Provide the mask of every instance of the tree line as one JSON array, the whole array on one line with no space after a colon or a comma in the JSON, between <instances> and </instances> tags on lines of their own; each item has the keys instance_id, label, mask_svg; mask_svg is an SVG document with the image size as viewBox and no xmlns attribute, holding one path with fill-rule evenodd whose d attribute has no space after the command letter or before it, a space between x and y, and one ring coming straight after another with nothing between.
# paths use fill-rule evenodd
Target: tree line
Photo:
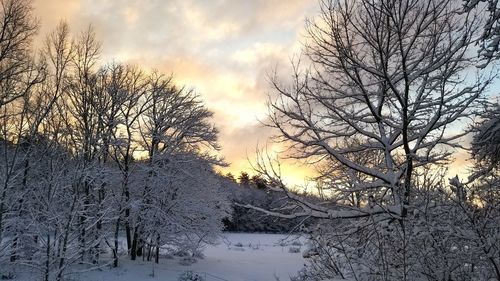
<instances>
[{"instance_id":1,"label":"tree line","mask_svg":"<svg viewBox=\"0 0 500 281\"><path fill-rule=\"evenodd\" d=\"M185 251L192 255L196 254L203 243L211 243L222 228L222 218L228 216L228 203L220 189L220 181L213 170L224 162L214 153L220 148L217 141L218 131L212 123L213 114L193 90L177 86L172 75L165 75L157 71L146 72L138 67L119 63L103 63L100 57L101 45L91 26L75 36L63 21L46 37L41 47L35 47L33 41L38 31L38 24L33 15L32 3L28 0L1 0L0 5L0 231L0 264L4 263L28 265L38 271L43 280L62 280L75 263L89 264L96 267L109 263L116 267L123 253L133 260L139 257L158 262L161 248L165 245ZM112 260L102 259L101 252L111 250ZM121 239L124 235L124 253Z\"/></svg>"}]
</instances>

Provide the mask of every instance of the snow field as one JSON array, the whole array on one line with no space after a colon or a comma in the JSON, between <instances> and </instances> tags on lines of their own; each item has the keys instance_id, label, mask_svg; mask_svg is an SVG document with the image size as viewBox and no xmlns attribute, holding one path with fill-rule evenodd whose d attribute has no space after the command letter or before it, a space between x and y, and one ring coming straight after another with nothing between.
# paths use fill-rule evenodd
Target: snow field
<instances>
[{"instance_id":1,"label":"snow field","mask_svg":"<svg viewBox=\"0 0 500 281\"><path fill-rule=\"evenodd\" d=\"M72 270L81 272L70 275L68 279L76 281L155 281L177 281L180 275L187 271L191 271L200 275L207 281L217 280L238 281L287 281L301 269L305 261L301 253L305 248L304 239L296 236L277 234L224 233L218 244L207 246L204 252L204 258L188 266L180 264L181 257L161 258L159 264L140 260L131 261L126 257L121 258L119 268L105 268L88 271L82 268ZM27 271L18 271L14 280L23 281L38 279ZM300 249L299 253L295 252L291 248Z\"/></svg>"}]
</instances>

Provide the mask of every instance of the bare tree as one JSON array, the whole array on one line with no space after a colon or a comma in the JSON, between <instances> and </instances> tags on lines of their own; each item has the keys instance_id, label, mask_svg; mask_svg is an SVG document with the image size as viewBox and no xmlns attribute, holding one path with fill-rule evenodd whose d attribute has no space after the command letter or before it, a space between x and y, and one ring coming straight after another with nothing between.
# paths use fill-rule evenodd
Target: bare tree
<instances>
[{"instance_id":1,"label":"bare tree","mask_svg":"<svg viewBox=\"0 0 500 281\"><path fill-rule=\"evenodd\" d=\"M8 86L13 87L13 81L19 80L24 81L28 81L33 79L33 60L31 55L32 49L32 40L38 29L38 25L32 14L31 0L2 0L0 4L0 84L4 87ZM0 99L0 105L5 105L23 96L24 91L2 91Z\"/></svg>"},{"instance_id":2,"label":"bare tree","mask_svg":"<svg viewBox=\"0 0 500 281\"><path fill-rule=\"evenodd\" d=\"M36 149L41 136L45 136L40 132L49 130L46 122L49 115L55 111L55 104L62 93L67 82L67 66L71 58L71 45L69 41L69 30L67 24L61 22L57 28L46 38L45 45L42 54L40 77L45 77L44 81L31 91L26 94L23 99L25 105L24 110L26 122L25 129L19 143L23 151L23 159L22 184L20 188L24 192L20 192L17 206L15 208L18 213L19 218L23 218L23 213L26 214L24 203L24 193L26 191L30 171L31 163L34 159L31 155L32 149ZM16 259L15 251L17 244L18 237L25 229L21 230L17 226L13 240L11 262Z\"/></svg>"},{"instance_id":3,"label":"bare tree","mask_svg":"<svg viewBox=\"0 0 500 281\"><path fill-rule=\"evenodd\" d=\"M16 168L19 162L23 161L19 148L15 144L20 142L25 134L25 130L28 123L29 96L44 79L43 65L36 62L32 52L32 40L37 30L37 24L32 14L31 1L6 1L0 1L0 130L2 137L2 170L1 175L2 181L0 189L0 243L2 243L3 234L6 229L5 216L17 208L8 202L10 196L13 191L13 185L21 177Z\"/></svg>"},{"instance_id":4,"label":"bare tree","mask_svg":"<svg viewBox=\"0 0 500 281\"><path fill-rule=\"evenodd\" d=\"M150 104L145 112L142 120L143 127L141 134L143 141L143 145L149 154L150 160L154 162L154 158L158 153L169 154L178 151L192 150L197 151L204 147L218 149L217 138L218 131L210 122L213 113L207 109L194 92L183 87L179 88L174 84L172 76L166 77L155 72L150 79L149 90L146 97L146 102Z\"/></svg>"},{"instance_id":5,"label":"bare tree","mask_svg":"<svg viewBox=\"0 0 500 281\"><path fill-rule=\"evenodd\" d=\"M211 242L222 227L222 217L227 215L224 197L219 191L219 184L213 168L223 162L212 153L218 149L217 130L212 123L212 114L194 92L174 86L173 78L156 73L148 76L137 67L119 64L102 65L99 57L100 45L91 26L73 39L66 23L62 22L47 36L39 53L32 48L31 41L38 26L32 16L31 0L0 0L0 242L0 267L14 268L28 266L39 272L43 280L62 280L74 270L73 265L78 262L90 268L99 268L104 242L112 250L114 267L118 266L121 229L125 230L130 255L135 259L138 253L148 250L148 260L159 261L160 249L167 242L185 246L198 255L201 244Z\"/></svg>"},{"instance_id":6,"label":"bare tree","mask_svg":"<svg viewBox=\"0 0 500 281\"><path fill-rule=\"evenodd\" d=\"M147 83L145 75L135 67L124 65L112 65L109 69L106 89L116 102L116 105L111 107L118 110L113 118L109 118L108 124L113 124L113 130L109 125L108 134L110 145L110 151L109 156L116 164L121 173L121 187L113 196L119 213L116 220L114 236L114 266L118 266L118 244L120 226L123 220L127 241L127 248L130 253L132 243L130 223L129 221L130 213L131 198L129 186L132 165L134 161L134 153L139 146L136 139L138 134L138 123L148 104L144 102L144 96L147 90Z\"/></svg>"},{"instance_id":7,"label":"bare tree","mask_svg":"<svg viewBox=\"0 0 500 281\"><path fill-rule=\"evenodd\" d=\"M153 194L151 185L159 170L167 165L174 154L190 152L198 155L214 164L223 164L217 158L211 155L212 149L218 149L217 138L218 131L210 122L213 113L207 109L196 94L192 91L176 87L172 76L166 77L157 73L153 73L149 81L148 90L145 96L146 108L140 121L140 131L142 142L142 146L147 153L148 175L144 188L140 191L143 195L139 196L143 202L137 215L133 233L131 252L131 257L134 261L137 255L142 255L142 249L145 241L143 235L145 228L144 222L146 209L151 203ZM161 241L160 236L156 241Z\"/></svg>"},{"instance_id":8,"label":"bare tree","mask_svg":"<svg viewBox=\"0 0 500 281\"><path fill-rule=\"evenodd\" d=\"M321 15L307 25L308 34L304 51L310 66L305 66L299 61L293 64L293 75L290 83L282 83L277 75L270 77L277 96L270 99L270 125L279 131L278 140L289 146L289 156L314 162L335 163L330 172L346 173L350 184L342 183L344 197L333 197L330 205L314 204L287 191L287 195L295 204L297 211L288 213L266 212L286 217L309 216L332 219L370 220L375 227L383 222L395 226L391 236L394 241L379 247L377 251L386 251L378 269L368 270L368 275L385 273L383 280L412 280L411 253L411 215L414 207L416 171L431 165L446 163L454 148L462 148L461 138L469 132L457 132L449 129L451 125L476 115L477 104L494 78L487 72L474 72L480 59L474 56L475 45L478 41L481 19L474 9L462 14L462 7L453 1L418 0L402 1L385 0L321 1ZM346 204L346 197L364 194L359 204ZM276 171L261 163L256 167L265 173L277 175ZM274 180L275 189L286 189L281 181ZM376 155L367 162L367 155Z\"/></svg>"},{"instance_id":9,"label":"bare tree","mask_svg":"<svg viewBox=\"0 0 500 281\"><path fill-rule=\"evenodd\" d=\"M384 198L390 198L392 207L386 210L398 217L404 218L411 194L411 187L413 168L445 161L451 152L435 153L441 147L460 147L458 141L465 133L450 134L445 129L451 124L472 114L476 103L491 81L492 77L480 75L474 79L465 79L464 69L474 68L476 60L467 54L475 43L477 27L474 15L458 16L452 1L424 1L416 0L403 3L391 1L322 2L321 21L307 25L311 39L305 51L312 62L312 69L302 71L297 66L293 84L289 86L281 85L277 77L273 81L279 98L271 101L271 125L279 129L281 140L289 142L299 158L314 158L331 157L350 170L366 175L367 179L357 185L358 190L385 189ZM351 155L364 154L371 151L382 154L383 165L370 167L356 162ZM347 140L358 140L357 146Z\"/></svg>"},{"instance_id":10,"label":"bare tree","mask_svg":"<svg viewBox=\"0 0 500 281\"><path fill-rule=\"evenodd\" d=\"M97 240L93 237L97 230L93 228L89 229L89 225L94 225L92 211L89 209L99 208L98 195L93 193L93 185L97 184L96 177L98 177L99 169L95 170L92 174L88 170L96 168L101 151L101 147L99 142L103 132L102 120L99 120L99 111L94 100L99 93L100 89L99 77L96 73L98 69L98 64L100 45L96 38L93 28L90 25L86 30L82 32L74 42L74 54L71 61L73 76L67 91L64 96L64 110L69 118L65 119L66 123L68 142L72 147L71 149L80 157L82 165L82 176L94 175L94 177L89 177L80 181L82 184L81 191L84 199L83 210L80 217L80 229L81 233L80 240L82 252L81 257L83 261L87 253L82 251L87 248L87 242L96 245L100 244L100 240ZM96 261L93 253L88 253L92 257L94 264Z\"/></svg>"},{"instance_id":11,"label":"bare tree","mask_svg":"<svg viewBox=\"0 0 500 281\"><path fill-rule=\"evenodd\" d=\"M486 63L481 65L484 67L492 61L498 58L499 54L500 42L500 8L498 0L464 0L463 3L465 12L469 12L474 9L482 9L484 14L487 14L487 18L484 22L483 31L480 40L480 44L479 55L486 59Z\"/></svg>"}]
</instances>

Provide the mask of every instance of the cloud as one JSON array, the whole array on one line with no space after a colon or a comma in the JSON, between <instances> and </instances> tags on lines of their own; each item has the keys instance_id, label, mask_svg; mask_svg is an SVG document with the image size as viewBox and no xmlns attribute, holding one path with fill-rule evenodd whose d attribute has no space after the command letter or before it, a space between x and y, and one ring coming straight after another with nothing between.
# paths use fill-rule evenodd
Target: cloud
<instances>
[{"instance_id":1,"label":"cloud","mask_svg":"<svg viewBox=\"0 0 500 281\"><path fill-rule=\"evenodd\" d=\"M268 74L278 65L288 65L288 56L296 51L306 15L315 10L316 3L306 0L283 1L279 0L232 1L228 0L147 0L98 1L88 0L34 0L35 12L41 20L41 35L45 34L55 27L59 21L65 19L75 34L92 23L102 44L102 57L107 61L118 61L132 63L147 69L155 68L167 74L173 73L178 83L193 88L200 93L210 109L215 112L215 123L221 130L220 141L223 147L222 153L232 165L228 170L237 171L248 168L247 153L253 153L258 143L264 143L272 133L270 129L262 127L258 120L266 117L267 109L266 104L267 96L271 90L267 80Z\"/></svg>"},{"instance_id":2,"label":"cloud","mask_svg":"<svg viewBox=\"0 0 500 281\"><path fill-rule=\"evenodd\" d=\"M34 0L33 3L34 13L37 18L40 22L40 28L39 33L42 38L52 30L62 20L71 20L75 18L79 10L82 8L80 0L69 0L65 1L57 0Z\"/></svg>"},{"instance_id":3,"label":"cloud","mask_svg":"<svg viewBox=\"0 0 500 281\"><path fill-rule=\"evenodd\" d=\"M250 168L247 158L254 159L257 145L265 145L267 140L274 132L262 126L258 121L265 119L267 111L266 102L269 94L274 94L267 78L276 68L284 82L290 75L289 59L300 50L305 18L317 14L317 2L308 0L150 0L34 0L35 12L41 22L40 38L44 36L62 20L67 20L75 34L90 24L94 26L102 43L102 57L108 61L115 60L135 64L146 69L156 68L166 74L174 73L177 83L193 88L202 95L208 107L215 112L215 123L221 130L220 141L223 147L222 153L232 165L226 170L236 174ZM283 168L285 175L295 183L299 183L301 178L312 174L311 169L288 160ZM457 159L451 168L454 173L465 165L466 154L457 154ZM282 145L275 145L270 148L275 151L282 149Z\"/></svg>"}]
</instances>

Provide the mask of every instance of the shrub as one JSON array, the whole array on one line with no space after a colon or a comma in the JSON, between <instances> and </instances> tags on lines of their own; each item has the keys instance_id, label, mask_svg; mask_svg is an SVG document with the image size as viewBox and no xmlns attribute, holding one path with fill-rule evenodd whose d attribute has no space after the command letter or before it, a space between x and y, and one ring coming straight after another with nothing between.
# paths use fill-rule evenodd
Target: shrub
<instances>
[{"instance_id":1,"label":"shrub","mask_svg":"<svg viewBox=\"0 0 500 281\"><path fill-rule=\"evenodd\" d=\"M185 272L179 276L178 281L205 281L205 278L198 274L191 271L187 271Z\"/></svg>"}]
</instances>

